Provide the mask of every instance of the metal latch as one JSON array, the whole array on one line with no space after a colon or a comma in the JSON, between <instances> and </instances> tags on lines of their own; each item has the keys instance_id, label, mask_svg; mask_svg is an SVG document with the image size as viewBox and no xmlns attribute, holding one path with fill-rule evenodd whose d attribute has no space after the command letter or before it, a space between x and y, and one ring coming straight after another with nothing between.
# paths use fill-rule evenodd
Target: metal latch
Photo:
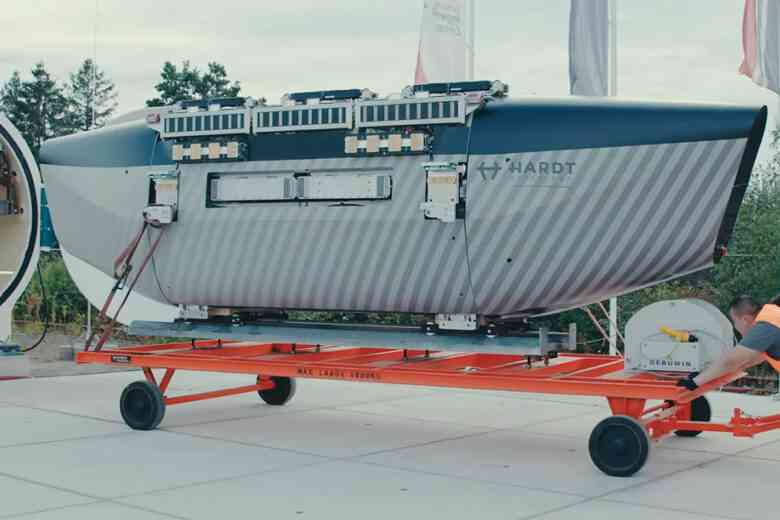
<instances>
[{"instance_id":1,"label":"metal latch","mask_svg":"<svg viewBox=\"0 0 780 520\"><path fill-rule=\"evenodd\" d=\"M191 305L179 304L179 318L186 321L193 320L209 320L209 310L208 306L196 305Z\"/></svg>"},{"instance_id":2,"label":"metal latch","mask_svg":"<svg viewBox=\"0 0 780 520\"><path fill-rule=\"evenodd\" d=\"M466 168L465 164L438 162L440 163L427 163L423 165L426 172L426 201L420 204L426 218L433 219L448 223L454 222L458 217L458 210L465 202L465 187L464 183Z\"/></svg>"},{"instance_id":3,"label":"metal latch","mask_svg":"<svg viewBox=\"0 0 780 520\"><path fill-rule=\"evenodd\" d=\"M172 223L177 220L179 185L179 179L177 170L171 172L155 173L149 175L149 205L143 211L144 218L148 221L152 221L163 225Z\"/></svg>"},{"instance_id":4,"label":"metal latch","mask_svg":"<svg viewBox=\"0 0 780 520\"><path fill-rule=\"evenodd\" d=\"M476 314L436 314L436 324L440 330L473 331L477 330L479 323Z\"/></svg>"}]
</instances>

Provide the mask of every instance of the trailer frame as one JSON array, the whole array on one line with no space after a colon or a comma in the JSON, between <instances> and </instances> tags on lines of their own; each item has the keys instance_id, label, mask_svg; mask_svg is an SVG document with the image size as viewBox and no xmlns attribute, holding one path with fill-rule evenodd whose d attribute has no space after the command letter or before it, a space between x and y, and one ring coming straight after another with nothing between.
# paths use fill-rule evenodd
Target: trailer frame
<instances>
[{"instance_id":1,"label":"trailer frame","mask_svg":"<svg viewBox=\"0 0 780 520\"><path fill-rule=\"evenodd\" d=\"M730 433L736 437L747 437L780 428L780 414L753 418L736 408L728 423L710 423L711 411L704 394L742 377L742 372L729 374L692 391L676 386L678 375L625 372L623 357L591 354L559 353L555 356L534 356L506 353L459 353L420 349L384 347L349 347L288 343L264 343L214 340L186 342L79 351L76 356L76 363L139 367L146 379L125 389L120 404L126 422L135 429L155 429L164 415L165 407L228 396L257 392L268 404L283 405L294 395L296 378L412 385L452 388L605 397L613 414L597 425L590 437L590 454L595 465L611 476L631 476L644 466L652 442L674 433L683 436L693 436L705 431ZM178 370L255 375L254 384L180 396L168 396L169 384ZM140 422L132 420L132 406L146 414ZM159 382L153 370L165 370Z\"/></svg>"}]
</instances>

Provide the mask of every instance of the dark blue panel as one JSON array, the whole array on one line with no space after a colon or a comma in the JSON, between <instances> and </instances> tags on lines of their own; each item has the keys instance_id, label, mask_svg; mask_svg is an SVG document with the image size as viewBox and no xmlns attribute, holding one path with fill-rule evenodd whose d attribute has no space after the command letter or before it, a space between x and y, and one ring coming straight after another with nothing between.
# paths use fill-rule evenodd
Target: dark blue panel
<instances>
[{"instance_id":1,"label":"dark blue panel","mask_svg":"<svg viewBox=\"0 0 780 520\"><path fill-rule=\"evenodd\" d=\"M433 127L434 136L433 143L433 154L465 154L467 146L469 130L468 128L460 125L455 126L437 125Z\"/></svg>"},{"instance_id":2,"label":"dark blue panel","mask_svg":"<svg viewBox=\"0 0 780 520\"><path fill-rule=\"evenodd\" d=\"M47 141L42 147L40 153L40 163L68 166L101 167L127 167L153 165L166 165L173 164L170 145L158 140L158 133L142 122L108 127L98 130L76 134Z\"/></svg>"},{"instance_id":3,"label":"dark blue panel","mask_svg":"<svg viewBox=\"0 0 780 520\"><path fill-rule=\"evenodd\" d=\"M414 86L414 92L429 92L435 94L446 94L462 92L467 92L486 91L490 90L492 86L492 81L467 81L448 83L435 83L419 84Z\"/></svg>"},{"instance_id":4,"label":"dark blue panel","mask_svg":"<svg viewBox=\"0 0 780 520\"><path fill-rule=\"evenodd\" d=\"M250 161L324 158L337 158L346 157L344 143L346 132L342 130L320 130L318 131L274 134L276 133L259 134L250 137Z\"/></svg>"},{"instance_id":5,"label":"dark blue panel","mask_svg":"<svg viewBox=\"0 0 780 520\"><path fill-rule=\"evenodd\" d=\"M476 114L472 131L470 153L477 154L519 153L533 151L608 147L741 138L747 137L761 108L725 105L706 105L619 101L605 99L593 100L573 97L569 99L508 101L492 103Z\"/></svg>"},{"instance_id":6,"label":"dark blue panel","mask_svg":"<svg viewBox=\"0 0 780 520\"><path fill-rule=\"evenodd\" d=\"M496 102L477 112L470 136L468 128L458 125L434 125L433 154L460 154L466 152L466 143L470 141L470 154L517 153L535 151L741 138L751 136L751 129L762 112L759 108L748 107L634 102L572 98L560 100L535 100ZM57 139L45 143L41 150L41 163L77 166L137 166L153 164L172 164L169 145L157 141L157 134L143 122L133 123ZM344 130L303 132L295 134L266 134L250 137L251 160L267 160L344 157ZM312 110L312 123L328 121L321 116L332 116L326 107ZM387 111L388 120L400 115L391 106ZM221 118L213 115L212 128L217 129ZM342 114L334 114L333 122Z\"/></svg>"},{"instance_id":7,"label":"dark blue panel","mask_svg":"<svg viewBox=\"0 0 780 520\"><path fill-rule=\"evenodd\" d=\"M357 99L361 97L362 93L361 89L350 89L346 90L315 91L292 93L288 95L288 99L298 102L304 102L309 99L334 100L342 100Z\"/></svg>"},{"instance_id":8,"label":"dark blue panel","mask_svg":"<svg viewBox=\"0 0 780 520\"><path fill-rule=\"evenodd\" d=\"M198 107L202 110L208 110L209 105L216 104L224 108L236 108L245 106L246 98L240 97L233 98L217 98L198 100L189 100L180 102L183 109L194 107Z\"/></svg>"}]
</instances>

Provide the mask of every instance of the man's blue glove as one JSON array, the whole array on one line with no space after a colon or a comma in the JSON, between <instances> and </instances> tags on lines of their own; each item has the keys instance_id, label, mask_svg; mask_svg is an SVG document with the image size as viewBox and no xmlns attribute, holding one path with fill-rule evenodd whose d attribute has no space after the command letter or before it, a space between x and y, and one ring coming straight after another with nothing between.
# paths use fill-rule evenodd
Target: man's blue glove
<instances>
[{"instance_id":1,"label":"man's blue glove","mask_svg":"<svg viewBox=\"0 0 780 520\"><path fill-rule=\"evenodd\" d=\"M689 374L687 378L681 379L676 383L676 386L685 388L690 391L694 391L694 390L698 389L698 385L695 383L694 378L700 373L695 372Z\"/></svg>"}]
</instances>

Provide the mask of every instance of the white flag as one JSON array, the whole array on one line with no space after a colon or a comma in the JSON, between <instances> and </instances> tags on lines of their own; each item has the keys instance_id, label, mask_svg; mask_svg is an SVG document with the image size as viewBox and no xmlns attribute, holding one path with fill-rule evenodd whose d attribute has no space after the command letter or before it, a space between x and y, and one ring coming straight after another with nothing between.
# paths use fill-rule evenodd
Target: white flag
<instances>
[{"instance_id":1,"label":"white flag","mask_svg":"<svg viewBox=\"0 0 780 520\"><path fill-rule=\"evenodd\" d=\"M469 47L467 34L468 16L466 9L466 0L425 0L421 28L415 79L415 84L462 81L467 80L467 66Z\"/></svg>"},{"instance_id":2,"label":"white flag","mask_svg":"<svg viewBox=\"0 0 780 520\"><path fill-rule=\"evenodd\" d=\"M744 58L739 72L749 77L756 83L775 92L780 94L780 4L775 0L746 0L745 5L743 24L743 40Z\"/></svg>"},{"instance_id":3,"label":"white flag","mask_svg":"<svg viewBox=\"0 0 780 520\"><path fill-rule=\"evenodd\" d=\"M570 15L569 59L570 67L570 91L572 95L593 96L608 96L609 73L609 0L571 0Z\"/></svg>"}]
</instances>

